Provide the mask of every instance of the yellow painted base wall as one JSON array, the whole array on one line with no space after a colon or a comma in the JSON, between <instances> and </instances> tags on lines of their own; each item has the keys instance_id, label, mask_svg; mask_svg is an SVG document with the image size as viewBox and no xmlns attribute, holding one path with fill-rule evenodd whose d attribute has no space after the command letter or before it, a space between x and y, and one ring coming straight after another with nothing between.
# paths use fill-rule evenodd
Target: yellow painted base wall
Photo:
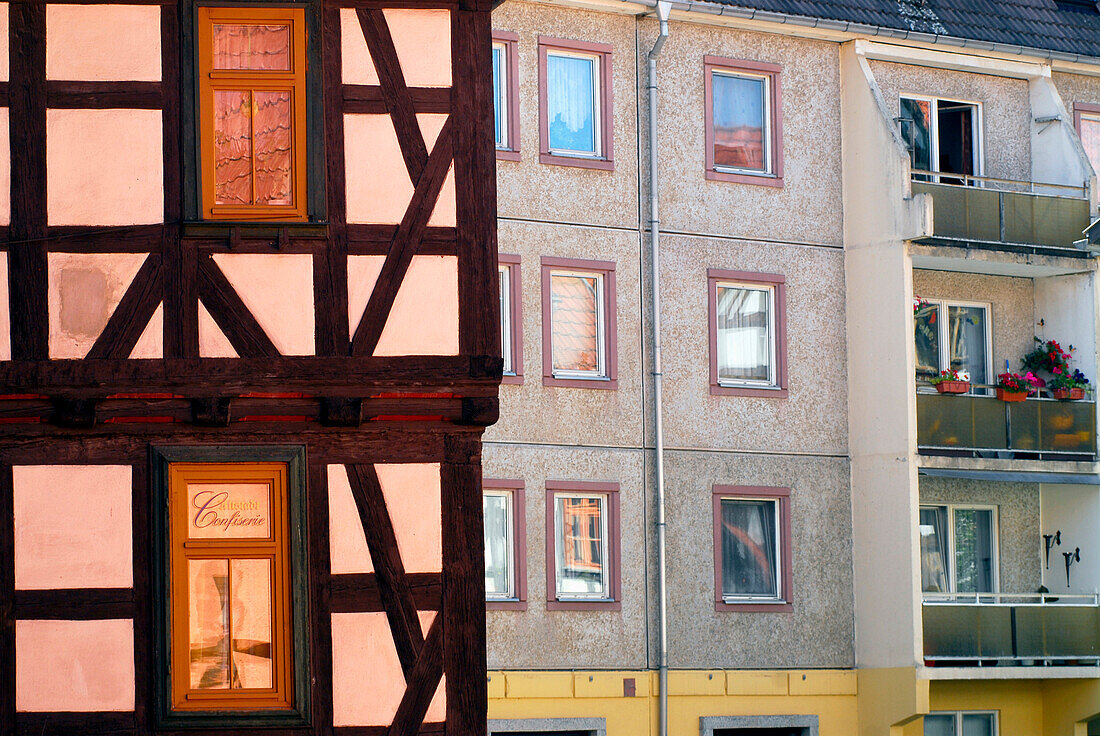
<instances>
[{"instance_id":1,"label":"yellow painted base wall","mask_svg":"<svg viewBox=\"0 0 1100 736\"><path fill-rule=\"evenodd\" d=\"M930 711L994 710L998 712L999 732L1001 736L1087 736L1087 719L1100 716L1100 679L1085 680L963 681L937 681L930 684Z\"/></svg>"}]
</instances>

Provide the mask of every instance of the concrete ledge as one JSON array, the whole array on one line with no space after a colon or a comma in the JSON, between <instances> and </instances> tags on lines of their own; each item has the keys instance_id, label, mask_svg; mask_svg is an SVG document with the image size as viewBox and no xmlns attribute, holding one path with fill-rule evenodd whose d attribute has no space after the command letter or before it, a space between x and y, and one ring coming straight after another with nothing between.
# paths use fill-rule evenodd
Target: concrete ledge
<instances>
[{"instance_id":1,"label":"concrete ledge","mask_svg":"<svg viewBox=\"0 0 1100 736\"><path fill-rule=\"evenodd\" d=\"M711 671L670 671L668 676L669 696L703 696L726 695L726 673L720 669Z\"/></svg>"},{"instance_id":2,"label":"concrete ledge","mask_svg":"<svg viewBox=\"0 0 1100 736\"><path fill-rule=\"evenodd\" d=\"M487 686L489 699L500 699L506 696L505 682L506 678L504 672L493 672L491 671L487 673Z\"/></svg>"},{"instance_id":3,"label":"concrete ledge","mask_svg":"<svg viewBox=\"0 0 1100 736\"><path fill-rule=\"evenodd\" d=\"M569 672L520 672L518 673L507 673L505 677L507 698L573 698L573 674Z\"/></svg>"},{"instance_id":4,"label":"concrete ledge","mask_svg":"<svg viewBox=\"0 0 1100 736\"><path fill-rule=\"evenodd\" d=\"M726 671L726 695L753 695L784 696L788 695L788 674L783 672Z\"/></svg>"},{"instance_id":5,"label":"concrete ledge","mask_svg":"<svg viewBox=\"0 0 1100 736\"><path fill-rule=\"evenodd\" d=\"M1010 667L918 667L918 677L927 680L1041 680L1064 679L1091 679L1100 678L1100 667L1094 666L1014 666Z\"/></svg>"},{"instance_id":6,"label":"concrete ledge","mask_svg":"<svg viewBox=\"0 0 1100 736\"><path fill-rule=\"evenodd\" d=\"M552 733L556 731L588 731L594 736L606 736L606 719L602 718L534 718L530 719L489 719L488 724L488 735L493 736L499 734L537 732Z\"/></svg>"},{"instance_id":7,"label":"concrete ledge","mask_svg":"<svg viewBox=\"0 0 1100 736\"><path fill-rule=\"evenodd\" d=\"M794 671L788 673L789 689L789 695L857 695L857 679L855 671L827 671L811 670L802 672Z\"/></svg>"}]
</instances>

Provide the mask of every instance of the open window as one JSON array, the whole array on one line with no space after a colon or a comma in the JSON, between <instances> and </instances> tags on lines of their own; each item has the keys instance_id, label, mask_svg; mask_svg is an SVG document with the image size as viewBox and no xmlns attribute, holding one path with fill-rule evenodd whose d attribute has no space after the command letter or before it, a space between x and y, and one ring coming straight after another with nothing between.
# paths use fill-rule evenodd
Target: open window
<instances>
[{"instance_id":1,"label":"open window","mask_svg":"<svg viewBox=\"0 0 1100 736\"><path fill-rule=\"evenodd\" d=\"M919 180L953 184L966 184L966 178L934 176L933 173L954 174L964 177L981 175L981 106L977 103L926 97L902 96L900 102L900 123L903 136L909 148L912 170Z\"/></svg>"}]
</instances>

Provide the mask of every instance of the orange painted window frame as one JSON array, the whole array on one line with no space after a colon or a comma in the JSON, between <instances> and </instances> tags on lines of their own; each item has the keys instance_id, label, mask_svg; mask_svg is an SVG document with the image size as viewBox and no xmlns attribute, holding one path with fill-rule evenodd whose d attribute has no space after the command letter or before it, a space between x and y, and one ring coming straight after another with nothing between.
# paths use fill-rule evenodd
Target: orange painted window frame
<instances>
[{"instance_id":1,"label":"orange painted window frame","mask_svg":"<svg viewBox=\"0 0 1100 736\"><path fill-rule=\"evenodd\" d=\"M288 469L286 463L169 463L170 631L171 710L178 712L209 711L269 711L294 708L294 685L291 574L288 520ZM190 687L189 658L189 608L187 563L190 559L223 559L264 558L273 560L272 601L272 689L226 689L195 690ZM188 484L197 482L230 483L234 482L269 483L271 487L271 535L268 539L188 540Z\"/></svg>"},{"instance_id":2,"label":"orange painted window frame","mask_svg":"<svg viewBox=\"0 0 1100 736\"><path fill-rule=\"evenodd\" d=\"M306 21L304 8L270 7L215 7L203 6L196 9L197 35L197 61L199 108L199 144L201 167L202 218L218 220L260 220L301 221L307 219L306 110ZM291 159L292 205L218 205L214 203L214 129L213 110L214 92L221 89L290 90L292 97L293 121L293 150ZM287 71L249 70L213 70L213 26L217 23L248 23L269 24L274 22L291 24L291 69Z\"/></svg>"}]
</instances>

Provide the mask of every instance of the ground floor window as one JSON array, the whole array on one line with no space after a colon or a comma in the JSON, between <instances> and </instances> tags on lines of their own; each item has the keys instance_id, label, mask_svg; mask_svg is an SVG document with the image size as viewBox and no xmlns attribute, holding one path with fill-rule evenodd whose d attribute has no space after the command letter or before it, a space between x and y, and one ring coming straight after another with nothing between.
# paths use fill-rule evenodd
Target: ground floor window
<instances>
[{"instance_id":1,"label":"ground floor window","mask_svg":"<svg viewBox=\"0 0 1100 736\"><path fill-rule=\"evenodd\" d=\"M924 736L997 736L997 720L995 712L939 712L924 716Z\"/></svg>"}]
</instances>

